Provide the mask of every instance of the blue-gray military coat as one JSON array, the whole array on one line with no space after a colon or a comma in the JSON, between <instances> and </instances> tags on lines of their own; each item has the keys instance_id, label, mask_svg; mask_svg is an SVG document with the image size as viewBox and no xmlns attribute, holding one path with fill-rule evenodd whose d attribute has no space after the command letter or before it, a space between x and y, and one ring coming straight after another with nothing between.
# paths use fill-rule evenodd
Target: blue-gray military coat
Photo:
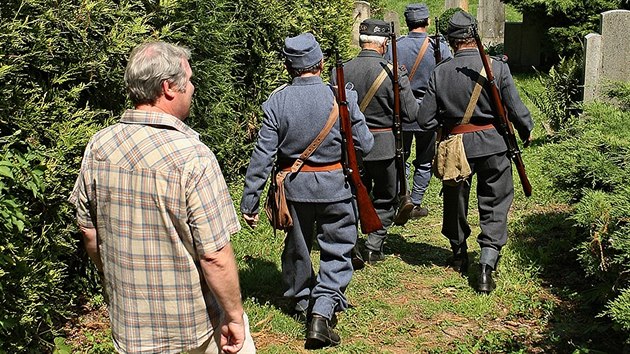
<instances>
[{"instance_id":1,"label":"blue-gray military coat","mask_svg":"<svg viewBox=\"0 0 630 354\"><path fill-rule=\"evenodd\" d=\"M435 129L441 124L447 127L452 127L460 122L469 103L476 82L483 65L477 48L459 50L452 59L445 60L438 65L431 75L428 88L421 105L418 120L421 127L426 130ZM520 98L508 66L501 58L492 58L492 69L499 92L508 116L522 140L528 139L534 124L529 111ZM463 140L467 158L472 158L492 155L506 151L507 147L501 134L495 128L471 133L464 133ZM480 124L491 124L496 120L490 97L486 89L483 89L472 114L471 123Z\"/></svg>"},{"instance_id":2,"label":"blue-gray military coat","mask_svg":"<svg viewBox=\"0 0 630 354\"><path fill-rule=\"evenodd\" d=\"M259 209L259 201L266 181L271 171L275 155L281 161L292 161L298 158L311 143L325 126L333 106L334 96L330 86L324 83L319 76L293 78L292 83L275 91L262 106L265 115L245 178L245 186L241 203L241 212L249 214L257 213ZM341 201L352 197L351 191L342 169L324 172L307 172L301 171L296 174L290 174L285 181L286 200L298 202L315 202L320 203ZM364 153L369 152L375 142L368 129L363 115L359 110L356 91L346 90L355 147ZM318 148L310 157L308 161L320 164L333 163L341 160L342 148L342 139L338 120Z\"/></svg>"},{"instance_id":3,"label":"blue-gray military coat","mask_svg":"<svg viewBox=\"0 0 630 354\"><path fill-rule=\"evenodd\" d=\"M357 57L344 64L344 78L346 83L351 83L358 96L360 102L388 62L382 55L373 50L362 50ZM394 97L393 92L393 80L389 76L384 81L363 113L369 128L393 128ZM410 123L416 120L418 112L418 105L412 93L406 71L400 67L399 72L400 100L400 115L402 121ZM395 157L395 140L393 131L380 132L376 131L374 135L375 143L371 152L364 157L364 161L373 161L390 159ZM333 74L333 83L336 79Z\"/></svg>"},{"instance_id":4,"label":"blue-gray military coat","mask_svg":"<svg viewBox=\"0 0 630 354\"><path fill-rule=\"evenodd\" d=\"M425 53L418 66L414 75L410 80L411 89L418 102L421 101L427 89L430 75L436 66L434 54L434 45L435 41L434 37L429 37L429 43ZM398 64L406 68L407 72L411 72L421 48L428 35L426 32L409 32L408 35L397 38L397 56ZM447 43L441 39L440 44L440 51L442 60L453 57ZM420 127L416 121L409 123L403 122L403 131L422 131ZM386 56L388 60L392 60L391 44Z\"/></svg>"}]
</instances>

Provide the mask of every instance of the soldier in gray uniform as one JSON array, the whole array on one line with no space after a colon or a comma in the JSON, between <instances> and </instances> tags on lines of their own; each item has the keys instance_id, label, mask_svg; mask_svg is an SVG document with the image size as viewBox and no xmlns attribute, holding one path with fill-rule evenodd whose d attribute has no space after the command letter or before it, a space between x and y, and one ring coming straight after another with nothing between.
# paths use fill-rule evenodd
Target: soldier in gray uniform
<instances>
[{"instance_id":1,"label":"soldier in gray uniform","mask_svg":"<svg viewBox=\"0 0 630 354\"><path fill-rule=\"evenodd\" d=\"M387 230L392 224L397 205L397 184L395 159L395 139L393 129L393 116L394 102L392 74L384 55L387 49L387 41L391 32L390 25L382 20L372 19L367 19L360 24L360 45L362 50L357 57L344 64L344 73L346 82L353 85L358 94L358 98L369 129L373 133L375 142L372 151L363 158L363 171L362 176L363 182L372 195L374 207L382 222L384 228L376 232L370 233L365 244L366 250L366 261L372 264L384 259L383 244L387 234ZM408 78L405 69L399 69L401 120L410 123L415 120L418 113L418 105L412 93ZM370 100L366 101L366 96L377 79L385 70L386 76Z\"/></svg>"},{"instance_id":2,"label":"soldier in gray uniform","mask_svg":"<svg viewBox=\"0 0 630 354\"><path fill-rule=\"evenodd\" d=\"M288 230L282 255L282 277L285 288L284 296L294 301L296 314L300 314L309 319L306 344L307 349L340 344L340 338L333 330L331 324L335 312L344 310L349 306L344 292L350 281L353 272L350 255L357 238L356 216L350 187L340 164L342 140L338 120L316 151L308 158L300 171L288 175L285 181L285 190L294 226ZM276 156L278 165L283 169L289 168L323 129L333 108L335 97L332 88L323 82L320 76L323 66L323 56L319 45L312 34L307 33L285 39L284 51L286 68L292 77L292 83L276 89L262 106L265 115L246 175L241 207L244 219L253 228L258 220L260 197ZM356 92L348 90L347 96L355 146L365 153L369 152L375 142L358 107ZM321 249L319 272L316 278L311 262L310 252L314 237Z\"/></svg>"},{"instance_id":3,"label":"soldier in gray uniform","mask_svg":"<svg viewBox=\"0 0 630 354\"><path fill-rule=\"evenodd\" d=\"M512 177L511 162L506 154L507 147L503 137L495 127L497 120L487 89L483 89L474 107L469 124L461 125L461 121L470 102L477 80L487 86L487 80L480 79L483 65L472 32L475 19L468 13L459 10L450 19L448 29L448 40L455 53L453 58L445 60L437 66L431 76L428 89L420 108L419 123L423 129L434 129L439 125L452 134L463 134L464 149L473 174L477 174L477 198L481 232L477 239L481 249L477 291L488 293L496 287L491 274L496 267L501 249L507 243L507 215L512 203L514 190ZM469 178L456 186L443 185L443 204L444 208L442 233L449 239L454 256L453 266L467 274L468 258L466 241L471 232L467 219L468 205L471 182ZM531 142L530 134L534 124L528 110L522 102L506 62L500 58L492 58L491 66L500 95L508 115L526 146Z\"/></svg>"},{"instance_id":4,"label":"soldier in gray uniform","mask_svg":"<svg viewBox=\"0 0 630 354\"><path fill-rule=\"evenodd\" d=\"M429 9L425 3L411 4L406 7L404 14L409 33L397 39L397 59L399 64L407 69L412 91L416 99L420 103L426 91L430 75L436 65L434 50L435 46L435 38L428 35L427 29L430 24L430 18ZM436 135L435 131L423 131L416 121L409 123L403 123L403 135L405 159L409 158L413 139L415 136L416 144L416 152L414 161L413 182L411 190L411 200L414 206L410 216L412 219L428 215L428 209L421 205L432 175L431 166L435 150L435 143ZM442 60L453 57L445 40L439 40L439 46ZM386 56L391 60L391 47Z\"/></svg>"}]
</instances>

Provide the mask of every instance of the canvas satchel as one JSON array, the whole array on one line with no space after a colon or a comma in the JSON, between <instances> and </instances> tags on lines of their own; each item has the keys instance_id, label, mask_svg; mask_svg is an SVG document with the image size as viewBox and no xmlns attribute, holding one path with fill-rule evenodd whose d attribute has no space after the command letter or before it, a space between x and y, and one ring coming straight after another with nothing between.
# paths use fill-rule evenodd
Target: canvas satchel
<instances>
[{"instance_id":1,"label":"canvas satchel","mask_svg":"<svg viewBox=\"0 0 630 354\"><path fill-rule=\"evenodd\" d=\"M271 224L274 229L287 230L293 226L293 221L289 209L284 186L284 181L290 173L298 173L305 162L318 147L330 131L337 119L338 113L338 103L333 99L333 107L329 115L327 123L319 134L295 162L294 162L289 171L281 171L277 172L277 164L275 164L272 173L271 182L264 207L265 212Z\"/></svg>"},{"instance_id":2,"label":"canvas satchel","mask_svg":"<svg viewBox=\"0 0 630 354\"><path fill-rule=\"evenodd\" d=\"M446 186L457 186L468 178L472 172L466 156L463 141L463 134L445 134L446 138L442 139L443 135L438 141L432 167L434 175L443 182ZM469 123L478 100L485 80L485 69L482 68L463 118L459 125L464 125Z\"/></svg>"}]
</instances>

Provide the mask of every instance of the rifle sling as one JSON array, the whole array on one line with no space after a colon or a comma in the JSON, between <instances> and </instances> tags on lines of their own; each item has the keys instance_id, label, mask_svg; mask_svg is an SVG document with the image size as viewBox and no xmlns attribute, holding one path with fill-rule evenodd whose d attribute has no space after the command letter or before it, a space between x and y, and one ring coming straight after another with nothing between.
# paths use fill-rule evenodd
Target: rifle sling
<instances>
[{"instance_id":1,"label":"rifle sling","mask_svg":"<svg viewBox=\"0 0 630 354\"><path fill-rule=\"evenodd\" d=\"M361 102L359 107L361 112L364 112L367 107L387 76L388 74L384 67L382 71L372 84L368 91ZM391 70L393 67L391 63L386 66Z\"/></svg>"},{"instance_id":2,"label":"rifle sling","mask_svg":"<svg viewBox=\"0 0 630 354\"><path fill-rule=\"evenodd\" d=\"M428 36L426 36L424 41L416 58L416 60L410 72L409 73L409 80L411 81L414 76L421 61L424 56L429 45L429 40Z\"/></svg>"}]
</instances>

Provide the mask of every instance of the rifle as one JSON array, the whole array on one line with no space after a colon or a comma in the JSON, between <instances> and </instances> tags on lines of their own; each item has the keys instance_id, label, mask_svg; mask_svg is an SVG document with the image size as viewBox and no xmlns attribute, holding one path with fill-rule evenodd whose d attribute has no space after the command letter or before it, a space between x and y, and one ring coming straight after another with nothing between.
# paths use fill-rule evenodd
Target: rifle
<instances>
[{"instance_id":1,"label":"rifle","mask_svg":"<svg viewBox=\"0 0 630 354\"><path fill-rule=\"evenodd\" d=\"M392 66L394 104L393 115L395 142L395 161L396 165L399 190L398 196L400 200L396 214L393 221L394 225L403 225L408 221L411 209L414 207L407 189L407 181L402 132L402 125L400 115L400 93L397 56L396 42L396 35L394 31L394 23L391 21L391 32L390 36L392 53Z\"/></svg>"},{"instance_id":2,"label":"rifle","mask_svg":"<svg viewBox=\"0 0 630 354\"><path fill-rule=\"evenodd\" d=\"M442 59L440 47L441 36L439 30L439 17L435 16L435 31L433 47L434 53L435 62L436 66L440 61L441 63Z\"/></svg>"},{"instance_id":3,"label":"rifle","mask_svg":"<svg viewBox=\"0 0 630 354\"><path fill-rule=\"evenodd\" d=\"M343 161L344 171L352 186L354 187L362 233L367 234L382 229L383 225L373 206L371 199L360 177L358 163L354 143L347 101L346 96L343 64L337 52L336 68L337 84L337 97L339 108L340 126L342 139Z\"/></svg>"},{"instance_id":4,"label":"rifle","mask_svg":"<svg viewBox=\"0 0 630 354\"><path fill-rule=\"evenodd\" d=\"M473 25L473 35L482 60L483 65L487 75L489 92L495 113L499 116L499 126L502 131L508 150L508 157L512 160L515 165L526 197L532 196L532 187L527 176L519 147L516 138L512 124L507 117L505 108L499 94L498 88L496 87L494 75L492 73L488 58L480 38L476 25Z\"/></svg>"}]
</instances>

